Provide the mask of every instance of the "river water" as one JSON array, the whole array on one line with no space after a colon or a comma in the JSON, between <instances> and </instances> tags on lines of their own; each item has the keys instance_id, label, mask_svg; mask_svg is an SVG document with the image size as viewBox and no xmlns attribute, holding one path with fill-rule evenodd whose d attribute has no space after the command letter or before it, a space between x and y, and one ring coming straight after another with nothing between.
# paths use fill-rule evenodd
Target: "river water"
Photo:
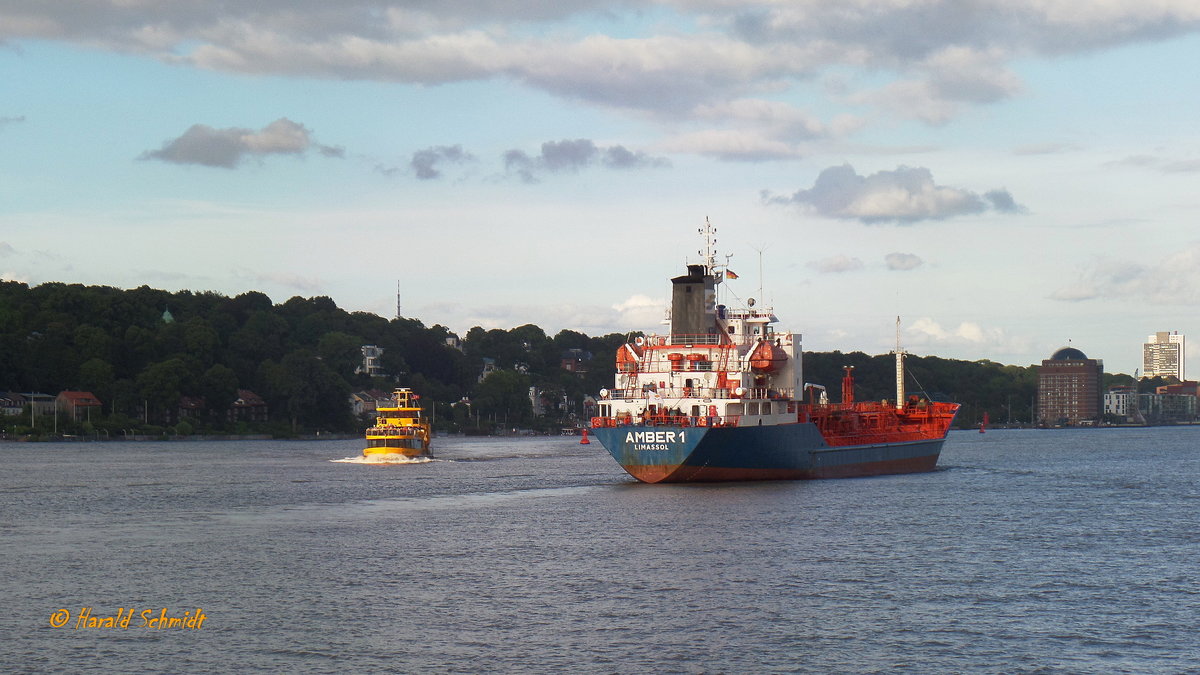
<instances>
[{"instance_id":1,"label":"river water","mask_svg":"<svg viewBox=\"0 0 1200 675\"><path fill-rule=\"evenodd\" d=\"M703 485L644 485L633 482L599 446L564 437L527 439L435 439L435 460L381 465L358 462L358 441L0 444L0 671L15 672L779 673L1200 673L1200 428L953 432L934 473L844 480Z\"/></svg>"}]
</instances>

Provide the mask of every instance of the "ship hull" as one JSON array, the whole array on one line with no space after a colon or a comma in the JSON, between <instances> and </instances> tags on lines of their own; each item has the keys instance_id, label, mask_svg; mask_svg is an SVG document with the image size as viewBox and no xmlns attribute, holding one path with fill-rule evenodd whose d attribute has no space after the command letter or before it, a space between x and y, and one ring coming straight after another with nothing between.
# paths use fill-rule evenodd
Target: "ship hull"
<instances>
[{"instance_id":1,"label":"ship hull","mask_svg":"<svg viewBox=\"0 0 1200 675\"><path fill-rule=\"evenodd\" d=\"M933 438L854 445L830 446L813 423L795 423L778 425L743 427L706 427L669 428L637 425L595 428L592 433L627 472L639 480L647 483L845 478L934 471L944 440L943 434Z\"/></svg>"},{"instance_id":2,"label":"ship hull","mask_svg":"<svg viewBox=\"0 0 1200 675\"><path fill-rule=\"evenodd\" d=\"M400 455L408 457L416 457L429 455L429 445L418 439L399 441L389 439L386 444L372 445L363 450L363 455L367 457L383 455Z\"/></svg>"}]
</instances>

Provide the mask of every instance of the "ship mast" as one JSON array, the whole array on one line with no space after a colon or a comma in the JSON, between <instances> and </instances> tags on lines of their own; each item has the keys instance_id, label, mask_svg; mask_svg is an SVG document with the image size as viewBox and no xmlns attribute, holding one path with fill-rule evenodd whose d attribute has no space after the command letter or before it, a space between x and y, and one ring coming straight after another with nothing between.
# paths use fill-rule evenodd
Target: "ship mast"
<instances>
[{"instance_id":1,"label":"ship mast","mask_svg":"<svg viewBox=\"0 0 1200 675\"><path fill-rule=\"evenodd\" d=\"M716 228L712 226L710 220L706 216L705 225L699 231L704 237L705 246L703 250L698 252L702 257L706 275L711 275L715 273L717 252L716 251Z\"/></svg>"},{"instance_id":2,"label":"ship mast","mask_svg":"<svg viewBox=\"0 0 1200 675\"><path fill-rule=\"evenodd\" d=\"M900 338L900 316L896 317L896 343L895 356L896 378L896 406L897 410L902 410L904 406L905 400L904 372L904 353L901 347Z\"/></svg>"}]
</instances>

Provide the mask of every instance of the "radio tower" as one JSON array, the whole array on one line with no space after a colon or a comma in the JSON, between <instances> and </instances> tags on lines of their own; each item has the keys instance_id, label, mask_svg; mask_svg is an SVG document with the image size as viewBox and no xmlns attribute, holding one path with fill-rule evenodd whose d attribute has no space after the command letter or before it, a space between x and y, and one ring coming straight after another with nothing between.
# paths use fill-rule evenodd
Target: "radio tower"
<instances>
[{"instance_id":1,"label":"radio tower","mask_svg":"<svg viewBox=\"0 0 1200 675\"><path fill-rule=\"evenodd\" d=\"M396 314L395 318L400 320L401 316L401 308L400 299L401 283L399 279L397 282L396 305Z\"/></svg>"}]
</instances>

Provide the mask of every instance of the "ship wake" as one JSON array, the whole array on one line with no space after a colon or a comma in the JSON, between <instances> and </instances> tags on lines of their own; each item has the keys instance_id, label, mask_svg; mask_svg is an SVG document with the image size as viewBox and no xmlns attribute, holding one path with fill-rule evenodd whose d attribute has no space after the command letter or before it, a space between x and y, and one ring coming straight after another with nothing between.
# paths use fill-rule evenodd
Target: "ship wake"
<instances>
[{"instance_id":1,"label":"ship wake","mask_svg":"<svg viewBox=\"0 0 1200 675\"><path fill-rule=\"evenodd\" d=\"M428 456L422 457L409 457L398 454L377 454L369 457L359 456L336 459L328 460L337 463L371 464L420 464L432 462L433 458Z\"/></svg>"}]
</instances>

